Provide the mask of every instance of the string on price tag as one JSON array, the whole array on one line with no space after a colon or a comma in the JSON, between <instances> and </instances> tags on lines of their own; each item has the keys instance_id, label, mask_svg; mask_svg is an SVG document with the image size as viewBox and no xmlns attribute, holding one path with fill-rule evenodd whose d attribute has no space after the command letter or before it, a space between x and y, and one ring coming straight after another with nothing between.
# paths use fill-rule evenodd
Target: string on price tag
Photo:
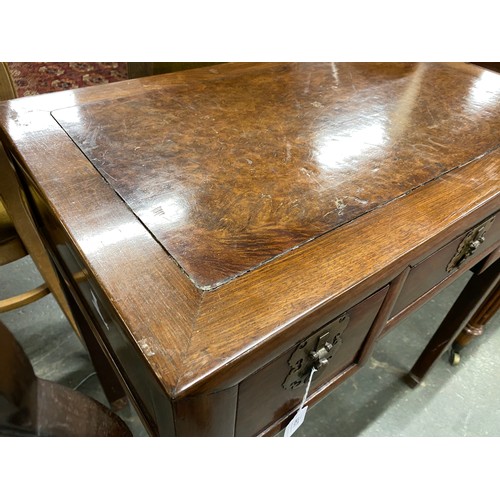
<instances>
[{"instance_id":1,"label":"string on price tag","mask_svg":"<svg viewBox=\"0 0 500 500\"><path fill-rule=\"evenodd\" d=\"M289 423L285 429L284 437L291 437L302 424L304 422L306 414L308 407L304 405L307 399L311 384L312 378L317 369L313 367L310 374L305 393L300 405L299 409L294 417Z\"/></svg>"}]
</instances>

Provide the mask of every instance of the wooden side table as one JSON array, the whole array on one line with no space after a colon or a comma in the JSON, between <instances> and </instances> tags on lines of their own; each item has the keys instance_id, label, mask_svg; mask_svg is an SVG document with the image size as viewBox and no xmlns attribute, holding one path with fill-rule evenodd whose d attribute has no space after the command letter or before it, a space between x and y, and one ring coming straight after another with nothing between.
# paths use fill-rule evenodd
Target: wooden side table
<instances>
[{"instance_id":1,"label":"wooden side table","mask_svg":"<svg viewBox=\"0 0 500 500\"><path fill-rule=\"evenodd\" d=\"M364 365L377 339L469 269L490 266L478 275L477 296L467 302L464 321L474 312L490 285L500 242L500 75L466 64L287 63L227 64L15 100L0 105L0 136L12 164L27 189L31 211L59 273L77 319L97 341L151 435L246 436L275 434L291 420L304 396L314 367L306 404L312 405Z\"/></svg>"}]
</instances>

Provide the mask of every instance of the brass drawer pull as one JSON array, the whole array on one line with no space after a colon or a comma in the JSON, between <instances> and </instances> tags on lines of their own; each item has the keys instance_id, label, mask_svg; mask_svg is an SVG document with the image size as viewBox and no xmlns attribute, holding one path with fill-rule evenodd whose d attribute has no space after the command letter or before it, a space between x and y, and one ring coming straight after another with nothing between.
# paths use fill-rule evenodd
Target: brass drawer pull
<instances>
[{"instance_id":1,"label":"brass drawer pull","mask_svg":"<svg viewBox=\"0 0 500 500\"><path fill-rule=\"evenodd\" d=\"M328 364L329 361L339 349L342 344L342 335L346 328L349 322L349 315L344 313L304 341L299 344L290 357L288 363L291 369L282 385L286 389L293 389L307 383L312 369L319 370Z\"/></svg>"},{"instance_id":2,"label":"brass drawer pull","mask_svg":"<svg viewBox=\"0 0 500 500\"><path fill-rule=\"evenodd\" d=\"M485 234L493 223L495 217L490 218L475 228L469 231L461 242L455 254L447 266L446 271L450 273L456 270L470 257L475 253L485 240Z\"/></svg>"}]
</instances>

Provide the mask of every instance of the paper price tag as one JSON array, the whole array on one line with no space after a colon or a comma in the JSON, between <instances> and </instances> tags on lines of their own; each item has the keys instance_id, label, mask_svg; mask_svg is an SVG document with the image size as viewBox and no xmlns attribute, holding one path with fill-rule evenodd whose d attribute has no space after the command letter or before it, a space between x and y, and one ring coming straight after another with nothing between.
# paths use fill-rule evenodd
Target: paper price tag
<instances>
[{"instance_id":1,"label":"paper price tag","mask_svg":"<svg viewBox=\"0 0 500 500\"><path fill-rule=\"evenodd\" d=\"M305 417L308 407L304 405L307 399L313 375L317 370L313 367L311 371L305 393L300 406L296 414L286 427L285 430L284 437L291 437L302 424L304 421Z\"/></svg>"},{"instance_id":2,"label":"paper price tag","mask_svg":"<svg viewBox=\"0 0 500 500\"><path fill-rule=\"evenodd\" d=\"M304 421L305 417L308 407L307 406L300 408L294 417L290 422L285 429L284 437L291 437L296 430L301 426Z\"/></svg>"}]
</instances>

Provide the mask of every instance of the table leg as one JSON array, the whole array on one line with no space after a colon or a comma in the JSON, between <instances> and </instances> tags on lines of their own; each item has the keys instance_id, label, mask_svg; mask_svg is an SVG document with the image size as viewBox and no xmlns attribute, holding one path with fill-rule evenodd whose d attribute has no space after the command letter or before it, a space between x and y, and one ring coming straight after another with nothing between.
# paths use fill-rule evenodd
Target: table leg
<instances>
[{"instance_id":1,"label":"table leg","mask_svg":"<svg viewBox=\"0 0 500 500\"><path fill-rule=\"evenodd\" d=\"M450 363L454 366L460 362L460 354L461 350L476 338L483 334L485 326L500 308L500 287L498 284L495 289L491 292L480 306L453 343L450 352Z\"/></svg>"},{"instance_id":2,"label":"table leg","mask_svg":"<svg viewBox=\"0 0 500 500\"><path fill-rule=\"evenodd\" d=\"M499 281L500 277L500 260L497 261L480 274L473 275L461 293L422 353L408 374L406 381L412 387L418 385L437 359L444 353L476 312L490 295Z\"/></svg>"}]
</instances>

